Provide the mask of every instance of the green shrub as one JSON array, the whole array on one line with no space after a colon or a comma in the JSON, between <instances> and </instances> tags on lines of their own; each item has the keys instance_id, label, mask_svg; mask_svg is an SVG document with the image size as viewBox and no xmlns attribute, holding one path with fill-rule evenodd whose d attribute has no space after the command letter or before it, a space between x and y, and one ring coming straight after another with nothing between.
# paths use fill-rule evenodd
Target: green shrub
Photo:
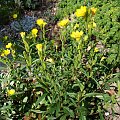
<instances>
[{"instance_id":1,"label":"green shrub","mask_svg":"<svg viewBox=\"0 0 120 120\"><path fill-rule=\"evenodd\" d=\"M111 55L108 46L110 45L114 48L112 52L116 51L120 48L115 46L118 44L111 44L111 38L109 42L104 35L103 39L100 35L102 30L101 27L102 25L98 21L99 12L100 8L98 8L96 13L93 9L96 10L96 9L89 6L87 8L82 6L79 12L73 11L76 13L70 17L70 20L66 19L59 21L57 25L59 29L57 29L58 33L57 37L51 41L46 38L46 22L40 19L37 21L38 27L31 30L30 33L21 32L20 47L22 47L22 52L17 52L16 43L9 43L5 45L5 49L1 49L0 54L0 61L6 65L6 71L4 76L1 76L0 82L1 84L1 96L0 101L1 105L0 112L1 110L1 115L7 119L39 119L45 119L50 120L57 119L61 120L72 119L88 120L99 119L104 119L104 112L107 111L107 106L113 105L117 102L117 98L120 94L120 83L119 81L120 77L119 68L116 70L120 61L115 60L117 63L109 61ZM110 93L111 88L110 86L113 82L116 83L115 89L117 90L116 93ZM119 56L118 51L115 55ZM103 3L102 7L105 5ZM112 89L114 92L116 90ZM1 99L4 98L4 101ZM95 4L91 5L94 6Z\"/></svg>"},{"instance_id":2,"label":"green shrub","mask_svg":"<svg viewBox=\"0 0 120 120\"><path fill-rule=\"evenodd\" d=\"M107 62L110 64L115 64L113 65L119 66L120 62L119 63L120 55L119 57L120 50L119 45L120 47L120 33L119 35L120 27L120 12L119 14L120 9L119 5L117 1L113 1L109 2L106 2L106 4L100 5L102 4L98 2L98 5L96 2L96 5L100 6L102 7L100 7L98 12L95 18L95 20L97 23L99 29L96 33L99 40L102 41L103 44L109 49Z\"/></svg>"}]
</instances>

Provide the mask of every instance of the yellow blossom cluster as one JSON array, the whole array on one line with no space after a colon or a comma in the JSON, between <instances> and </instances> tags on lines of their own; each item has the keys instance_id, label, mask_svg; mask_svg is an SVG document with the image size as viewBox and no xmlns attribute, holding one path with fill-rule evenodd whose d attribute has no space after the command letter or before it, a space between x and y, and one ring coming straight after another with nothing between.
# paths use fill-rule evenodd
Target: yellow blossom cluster
<instances>
[{"instance_id":1,"label":"yellow blossom cluster","mask_svg":"<svg viewBox=\"0 0 120 120\"><path fill-rule=\"evenodd\" d=\"M97 10L98 9L93 7L90 9L92 13L92 15L96 15L95 14Z\"/></svg>"},{"instance_id":2,"label":"yellow blossom cluster","mask_svg":"<svg viewBox=\"0 0 120 120\"><path fill-rule=\"evenodd\" d=\"M32 35L33 37L37 37L38 29L34 28L33 30L32 28Z\"/></svg>"},{"instance_id":3,"label":"yellow blossom cluster","mask_svg":"<svg viewBox=\"0 0 120 120\"><path fill-rule=\"evenodd\" d=\"M37 44L36 47L36 49L40 52L42 52L42 44Z\"/></svg>"},{"instance_id":4,"label":"yellow blossom cluster","mask_svg":"<svg viewBox=\"0 0 120 120\"><path fill-rule=\"evenodd\" d=\"M36 25L43 26L44 27L47 23L42 19L37 19L36 23L38 24Z\"/></svg>"},{"instance_id":5,"label":"yellow blossom cluster","mask_svg":"<svg viewBox=\"0 0 120 120\"><path fill-rule=\"evenodd\" d=\"M64 19L60 21L59 20L58 25L59 27L63 27L67 25L69 21L69 19Z\"/></svg>"},{"instance_id":6,"label":"yellow blossom cluster","mask_svg":"<svg viewBox=\"0 0 120 120\"><path fill-rule=\"evenodd\" d=\"M44 27L47 23L42 19L37 19L36 22L37 25L42 26ZM36 38L38 33L38 29L37 28L33 28L31 31L31 33L32 37ZM20 32L20 35L23 40L25 38L25 34L27 33L24 32ZM29 38L28 35L27 37Z\"/></svg>"},{"instance_id":7,"label":"yellow blossom cluster","mask_svg":"<svg viewBox=\"0 0 120 120\"><path fill-rule=\"evenodd\" d=\"M71 37L77 40L77 41L80 40L81 36L83 35L83 31L80 31L80 33L77 29L77 31L73 31L71 34Z\"/></svg>"},{"instance_id":8,"label":"yellow blossom cluster","mask_svg":"<svg viewBox=\"0 0 120 120\"><path fill-rule=\"evenodd\" d=\"M87 7L85 6L81 6L79 10L78 8L75 13L76 17L84 17L85 16L87 11Z\"/></svg>"},{"instance_id":9,"label":"yellow blossom cluster","mask_svg":"<svg viewBox=\"0 0 120 120\"><path fill-rule=\"evenodd\" d=\"M8 43L6 46L6 49L2 51L1 55L2 57L7 56L10 54L10 50L12 46L12 43ZM13 51L13 50L12 49L12 51Z\"/></svg>"},{"instance_id":10,"label":"yellow blossom cluster","mask_svg":"<svg viewBox=\"0 0 120 120\"><path fill-rule=\"evenodd\" d=\"M87 13L87 8L86 6L82 6L78 9L77 9L75 13L76 17L85 17ZM95 14L97 10L98 9L93 7L88 10L89 11L91 11L92 15L96 15Z\"/></svg>"},{"instance_id":11,"label":"yellow blossom cluster","mask_svg":"<svg viewBox=\"0 0 120 120\"><path fill-rule=\"evenodd\" d=\"M6 46L6 48L11 48L12 44L13 43L8 43Z\"/></svg>"}]
</instances>

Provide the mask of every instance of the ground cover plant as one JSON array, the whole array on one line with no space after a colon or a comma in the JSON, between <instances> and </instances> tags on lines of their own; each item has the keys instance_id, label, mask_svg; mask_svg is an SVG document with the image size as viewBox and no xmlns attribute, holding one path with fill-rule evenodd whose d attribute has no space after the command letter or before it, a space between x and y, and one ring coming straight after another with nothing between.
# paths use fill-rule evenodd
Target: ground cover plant
<instances>
[{"instance_id":1,"label":"ground cover plant","mask_svg":"<svg viewBox=\"0 0 120 120\"><path fill-rule=\"evenodd\" d=\"M12 40L4 43L4 47L0 49L0 62L4 63L5 67L3 71L0 75L0 118L4 120L6 119L11 120L23 120L21 119L28 120L32 119L45 120L100 120L105 120L105 113L111 105L113 107L112 112L113 117L116 114L114 110L114 106L116 103L119 104L118 98L120 95L120 60L120 47L119 26L120 22L119 19L120 15L119 11L120 7L118 6L117 1L110 2L110 3L105 0L104 3L98 2L93 3L88 1L84 2L77 1L74 3L76 7L70 10L69 14L64 10L64 16L60 17L60 14L56 16L58 20L56 27L57 31L51 40L48 37L48 21L41 18L36 19L36 26L28 32L24 31L20 32L19 35L20 37L17 43ZM66 8L63 4L70 5L68 10L69 10L72 2L64 0L60 2L66 10ZM105 12L105 15L102 13ZM17 50L20 49L21 51Z\"/></svg>"}]
</instances>

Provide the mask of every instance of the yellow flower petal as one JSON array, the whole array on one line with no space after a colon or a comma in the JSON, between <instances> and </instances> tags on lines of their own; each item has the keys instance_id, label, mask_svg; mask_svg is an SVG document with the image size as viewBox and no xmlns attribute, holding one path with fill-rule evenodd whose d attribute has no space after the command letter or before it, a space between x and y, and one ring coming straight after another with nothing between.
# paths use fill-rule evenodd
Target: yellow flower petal
<instances>
[{"instance_id":1,"label":"yellow flower petal","mask_svg":"<svg viewBox=\"0 0 120 120\"><path fill-rule=\"evenodd\" d=\"M17 18L17 14L13 14L13 18L16 19Z\"/></svg>"},{"instance_id":2,"label":"yellow flower petal","mask_svg":"<svg viewBox=\"0 0 120 120\"><path fill-rule=\"evenodd\" d=\"M7 49L3 51L1 55L2 57L6 56L10 54L10 51L11 50Z\"/></svg>"},{"instance_id":3,"label":"yellow flower petal","mask_svg":"<svg viewBox=\"0 0 120 120\"><path fill-rule=\"evenodd\" d=\"M7 91L8 96L11 96L15 94L15 90L13 89Z\"/></svg>"},{"instance_id":4,"label":"yellow flower petal","mask_svg":"<svg viewBox=\"0 0 120 120\"><path fill-rule=\"evenodd\" d=\"M23 40L25 37L25 32L20 32L20 35Z\"/></svg>"},{"instance_id":5,"label":"yellow flower petal","mask_svg":"<svg viewBox=\"0 0 120 120\"><path fill-rule=\"evenodd\" d=\"M37 43L36 48L38 51L42 51L42 44L38 44Z\"/></svg>"},{"instance_id":6,"label":"yellow flower petal","mask_svg":"<svg viewBox=\"0 0 120 120\"><path fill-rule=\"evenodd\" d=\"M35 28L33 29L32 30L32 35L35 37L37 37L38 30Z\"/></svg>"},{"instance_id":7,"label":"yellow flower petal","mask_svg":"<svg viewBox=\"0 0 120 120\"><path fill-rule=\"evenodd\" d=\"M102 62L103 60L107 58L103 56L101 59Z\"/></svg>"},{"instance_id":8,"label":"yellow flower petal","mask_svg":"<svg viewBox=\"0 0 120 120\"><path fill-rule=\"evenodd\" d=\"M63 27L67 25L69 21L69 19L64 19L60 21L59 20L58 25L59 27Z\"/></svg>"},{"instance_id":9,"label":"yellow flower petal","mask_svg":"<svg viewBox=\"0 0 120 120\"><path fill-rule=\"evenodd\" d=\"M95 46L94 52L99 52L99 49L96 47Z\"/></svg>"},{"instance_id":10,"label":"yellow flower petal","mask_svg":"<svg viewBox=\"0 0 120 120\"><path fill-rule=\"evenodd\" d=\"M8 43L6 46L6 48L11 48L12 44L13 43Z\"/></svg>"},{"instance_id":11,"label":"yellow flower petal","mask_svg":"<svg viewBox=\"0 0 120 120\"><path fill-rule=\"evenodd\" d=\"M93 22L93 27L95 28L97 26L95 22Z\"/></svg>"},{"instance_id":12,"label":"yellow flower petal","mask_svg":"<svg viewBox=\"0 0 120 120\"><path fill-rule=\"evenodd\" d=\"M36 23L38 24L36 25L43 26L41 25L45 26L47 23L43 21L45 20L42 19L37 19Z\"/></svg>"},{"instance_id":13,"label":"yellow flower petal","mask_svg":"<svg viewBox=\"0 0 120 120\"><path fill-rule=\"evenodd\" d=\"M73 31L70 36L78 41L78 39L79 41L82 35L83 35L83 31L78 32L80 31Z\"/></svg>"},{"instance_id":14,"label":"yellow flower petal","mask_svg":"<svg viewBox=\"0 0 120 120\"><path fill-rule=\"evenodd\" d=\"M54 60L51 58L45 60L48 62L53 63L54 63Z\"/></svg>"},{"instance_id":15,"label":"yellow flower petal","mask_svg":"<svg viewBox=\"0 0 120 120\"><path fill-rule=\"evenodd\" d=\"M75 14L77 18L78 17L84 17L85 16L87 11L87 7L85 6L81 6L81 8L76 10Z\"/></svg>"},{"instance_id":16,"label":"yellow flower petal","mask_svg":"<svg viewBox=\"0 0 120 120\"><path fill-rule=\"evenodd\" d=\"M92 7L91 9L92 15L96 15L95 14L97 10L97 8Z\"/></svg>"}]
</instances>

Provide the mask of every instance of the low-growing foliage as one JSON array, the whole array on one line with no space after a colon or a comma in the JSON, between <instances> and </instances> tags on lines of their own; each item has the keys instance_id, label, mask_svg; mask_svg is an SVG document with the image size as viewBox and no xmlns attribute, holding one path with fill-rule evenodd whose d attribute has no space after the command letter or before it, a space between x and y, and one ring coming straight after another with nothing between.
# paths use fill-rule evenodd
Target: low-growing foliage
<instances>
[{"instance_id":1,"label":"low-growing foliage","mask_svg":"<svg viewBox=\"0 0 120 120\"><path fill-rule=\"evenodd\" d=\"M33 28L29 33L24 31L20 32L20 41L19 48L21 48L22 52L18 52L15 42L8 42L5 47L0 50L0 61L6 65L6 73L0 76L1 90L0 103L1 119L19 119L17 120L25 119L52 120L56 119L61 120L75 119L82 120L104 119L104 113L110 105L117 103L117 98L120 93L120 85L119 81L120 77L118 65L120 65L119 58L119 42L116 37L114 38L117 44L111 44L112 40L103 35L100 36L103 30L101 26L99 19L99 15L101 15L101 11L100 11L103 6L100 8L96 6L91 6L85 3L85 5L78 7L74 12L72 16L64 18L57 23L58 31L57 39L49 40L46 36L46 27L47 23L42 19L38 19L36 22L37 27ZM111 90L110 86L113 82L116 83L115 88ZM115 56L111 57L111 52L115 54L117 59L110 61ZM115 33L117 34L118 27L115 25L114 27L116 28ZM109 50L110 44L114 50L113 51ZM110 11L106 11L108 15L112 8L110 6ZM116 20L115 24L119 24ZM104 33L109 35L109 32Z\"/></svg>"}]
</instances>

